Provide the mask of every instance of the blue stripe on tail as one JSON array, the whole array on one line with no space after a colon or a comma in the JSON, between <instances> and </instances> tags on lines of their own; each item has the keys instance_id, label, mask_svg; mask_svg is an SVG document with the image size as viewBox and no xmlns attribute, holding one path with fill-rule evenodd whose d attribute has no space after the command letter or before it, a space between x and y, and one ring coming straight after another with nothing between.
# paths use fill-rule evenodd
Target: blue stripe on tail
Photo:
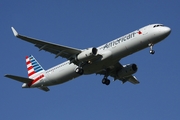
<instances>
[{"instance_id":1,"label":"blue stripe on tail","mask_svg":"<svg viewBox=\"0 0 180 120\"><path fill-rule=\"evenodd\" d=\"M35 72L37 73L44 70L42 67L35 58L31 55L30 54L29 58Z\"/></svg>"}]
</instances>

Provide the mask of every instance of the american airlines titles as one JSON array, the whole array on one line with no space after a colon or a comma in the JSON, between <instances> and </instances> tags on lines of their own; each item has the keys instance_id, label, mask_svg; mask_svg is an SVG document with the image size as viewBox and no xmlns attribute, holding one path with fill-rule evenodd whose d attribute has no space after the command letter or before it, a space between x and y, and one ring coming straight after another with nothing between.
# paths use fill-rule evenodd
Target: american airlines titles
<instances>
[{"instance_id":1,"label":"american airlines titles","mask_svg":"<svg viewBox=\"0 0 180 120\"><path fill-rule=\"evenodd\" d=\"M110 47L116 46L118 44L128 40L134 37L136 33L134 32L131 33L126 35L122 37L116 39L106 44L101 48L106 49Z\"/></svg>"}]
</instances>

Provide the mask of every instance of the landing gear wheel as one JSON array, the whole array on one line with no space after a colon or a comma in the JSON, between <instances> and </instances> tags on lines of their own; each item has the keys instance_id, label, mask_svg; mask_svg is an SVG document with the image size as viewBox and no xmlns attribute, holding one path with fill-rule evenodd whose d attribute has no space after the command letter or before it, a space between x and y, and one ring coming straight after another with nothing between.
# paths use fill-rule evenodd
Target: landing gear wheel
<instances>
[{"instance_id":1,"label":"landing gear wheel","mask_svg":"<svg viewBox=\"0 0 180 120\"><path fill-rule=\"evenodd\" d=\"M150 50L150 54L154 54L156 52L154 50Z\"/></svg>"},{"instance_id":2,"label":"landing gear wheel","mask_svg":"<svg viewBox=\"0 0 180 120\"><path fill-rule=\"evenodd\" d=\"M154 44L150 43L148 45L150 48L150 54L154 54L155 52L153 49L153 45Z\"/></svg>"},{"instance_id":3,"label":"landing gear wheel","mask_svg":"<svg viewBox=\"0 0 180 120\"><path fill-rule=\"evenodd\" d=\"M108 85L110 84L110 80L106 78L103 78L102 81L103 84Z\"/></svg>"},{"instance_id":4,"label":"landing gear wheel","mask_svg":"<svg viewBox=\"0 0 180 120\"><path fill-rule=\"evenodd\" d=\"M84 71L82 68L76 68L75 72L81 75L85 72Z\"/></svg>"},{"instance_id":5,"label":"landing gear wheel","mask_svg":"<svg viewBox=\"0 0 180 120\"><path fill-rule=\"evenodd\" d=\"M110 80L107 79L105 84L108 85L110 84Z\"/></svg>"},{"instance_id":6,"label":"landing gear wheel","mask_svg":"<svg viewBox=\"0 0 180 120\"><path fill-rule=\"evenodd\" d=\"M103 78L102 80L102 84L105 84L106 82L106 78Z\"/></svg>"}]
</instances>

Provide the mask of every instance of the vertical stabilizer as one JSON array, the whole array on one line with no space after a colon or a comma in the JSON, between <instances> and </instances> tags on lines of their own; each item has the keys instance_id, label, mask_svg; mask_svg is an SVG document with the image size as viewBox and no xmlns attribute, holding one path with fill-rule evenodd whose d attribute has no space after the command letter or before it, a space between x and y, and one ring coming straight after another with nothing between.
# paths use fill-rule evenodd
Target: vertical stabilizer
<instances>
[{"instance_id":1,"label":"vertical stabilizer","mask_svg":"<svg viewBox=\"0 0 180 120\"><path fill-rule=\"evenodd\" d=\"M32 79L38 75L39 74L45 71L35 58L31 55L30 56L26 56L26 62L28 73L29 78L33 78Z\"/></svg>"}]
</instances>

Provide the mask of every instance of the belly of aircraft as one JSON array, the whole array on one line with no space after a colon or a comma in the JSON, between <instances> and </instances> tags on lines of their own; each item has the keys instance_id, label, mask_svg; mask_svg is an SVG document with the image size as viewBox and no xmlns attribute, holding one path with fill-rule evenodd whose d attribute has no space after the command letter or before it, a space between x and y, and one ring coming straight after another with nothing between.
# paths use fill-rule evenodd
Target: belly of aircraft
<instances>
[{"instance_id":1,"label":"belly of aircraft","mask_svg":"<svg viewBox=\"0 0 180 120\"><path fill-rule=\"evenodd\" d=\"M105 60L101 61L97 61L91 64L89 64L83 67L84 69L84 74L92 74L104 69L108 68L109 66L113 65L114 62L114 64L119 61L114 59L113 58L112 56L111 58L109 58Z\"/></svg>"}]
</instances>

